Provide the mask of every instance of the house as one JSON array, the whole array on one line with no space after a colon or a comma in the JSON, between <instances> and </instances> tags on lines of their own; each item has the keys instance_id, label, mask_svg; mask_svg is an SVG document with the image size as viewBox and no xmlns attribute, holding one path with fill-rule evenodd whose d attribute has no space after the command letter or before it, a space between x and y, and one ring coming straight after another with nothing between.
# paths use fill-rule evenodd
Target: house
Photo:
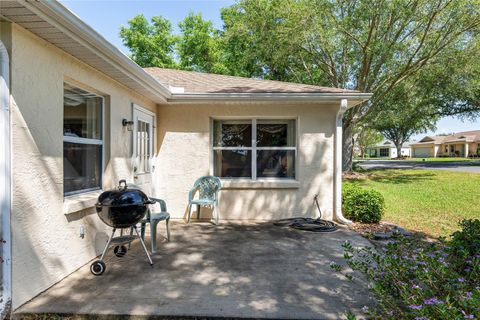
<instances>
[{"instance_id":1,"label":"house","mask_svg":"<svg viewBox=\"0 0 480 320\"><path fill-rule=\"evenodd\" d=\"M140 186L149 194L166 200L173 218L184 219L188 192L196 179L204 175L218 175L224 182L220 200L221 219L271 219L318 215L312 199L317 193L324 217L346 223L341 211L342 116L346 110L369 99L370 94L340 89L153 68L142 69L64 6L56 1L0 1L0 59L1 143L0 164L1 236L6 242L2 247L2 266L3 303L12 302L13 310L62 279L98 255L106 242L108 229L98 218L93 207L100 192L115 187L120 178Z\"/></svg>"},{"instance_id":2,"label":"house","mask_svg":"<svg viewBox=\"0 0 480 320\"><path fill-rule=\"evenodd\" d=\"M474 131L466 131L450 135L438 136L426 136L417 142L412 144L411 145L413 157L420 157L424 158L431 157L480 157L480 130L476 130Z\"/></svg>"},{"instance_id":3,"label":"house","mask_svg":"<svg viewBox=\"0 0 480 320\"><path fill-rule=\"evenodd\" d=\"M387 140L385 140L374 146L367 148L367 152L368 156L378 158L388 158L407 157L411 157L411 150L409 142L404 143L401 148L401 153L399 156L397 153L397 149L393 143Z\"/></svg>"}]
</instances>

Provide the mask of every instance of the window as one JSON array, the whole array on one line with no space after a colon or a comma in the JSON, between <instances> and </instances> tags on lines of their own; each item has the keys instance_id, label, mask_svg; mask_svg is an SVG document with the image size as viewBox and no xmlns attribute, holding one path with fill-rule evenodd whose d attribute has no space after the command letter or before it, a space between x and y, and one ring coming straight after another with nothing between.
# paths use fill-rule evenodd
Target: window
<instances>
[{"instance_id":1,"label":"window","mask_svg":"<svg viewBox=\"0 0 480 320\"><path fill-rule=\"evenodd\" d=\"M138 159L138 164L137 168L136 173L140 174L145 173L149 173L150 171L149 161L152 155L153 144L150 137L151 135L151 127L150 123L142 120L137 120L137 135L136 152Z\"/></svg>"},{"instance_id":2,"label":"window","mask_svg":"<svg viewBox=\"0 0 480 320\"><path fill-rule=\"evenodd\" d=\"M213 120L213 147L214 175L224 178L272 179L295 179L296 142L295 125L295 120L276 120L255 119L251 120Z\"/></svg>"},{"instance_id":3,"label":"window","mask_svg":"<svg viewBox=\"0 0 480 320\"><path fill-rule=\"evenodd\" d=\"M381 148L379 154L380 152L380 157L388 157L389 155L389 149L387 148Z\"/></svg>"},{"instance_id":4,"label":"window","mask_svg":"<svg viewBox=\"0 0 480 320\"><path fill-rule=\"evenodd\" d=\"M101 188L101 180L103 169L103 121L102 117L103 109L103 98L97 95L72 86L68 84L64 84L64 123L63 134L64 148L63 152L64 164L64 194L67 195Z\"/></svg>"}]
</instances>

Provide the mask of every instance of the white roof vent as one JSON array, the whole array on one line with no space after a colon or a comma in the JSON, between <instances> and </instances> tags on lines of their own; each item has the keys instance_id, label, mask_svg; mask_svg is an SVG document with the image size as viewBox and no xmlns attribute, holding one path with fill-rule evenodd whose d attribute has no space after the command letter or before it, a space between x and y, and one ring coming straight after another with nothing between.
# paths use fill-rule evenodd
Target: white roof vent
<instances>
[{"instance_id":1,"label":"white roof vent","mask_svg":"<svg viewBox=\"0 0 480 320\"><path fill-rule=\"evenodd\" d=\"M180 87L170 86L169 84L169 90L170 92L175 94L175 93L179 94L177 93L185 93L185 91L184 87Z\"/></svg>"}]
</instances>

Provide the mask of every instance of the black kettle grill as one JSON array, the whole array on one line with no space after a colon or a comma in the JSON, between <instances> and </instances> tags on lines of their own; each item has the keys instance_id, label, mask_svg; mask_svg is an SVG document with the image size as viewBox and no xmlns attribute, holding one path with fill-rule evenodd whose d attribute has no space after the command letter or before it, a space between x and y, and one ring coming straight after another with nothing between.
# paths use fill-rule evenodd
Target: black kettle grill
<instances>
[{"instance_id":1,"label":"black kettle grill","mask_svg":"<svg viewBox=\"0 0 480 320\"><path fill-rule=\"evenodd\" d=\"M144 242L137 230L136 224L144 218L148 210L148 205L155 203L154 200L149 199L147 195L138 189L127 187L126 180L120 180L117 189L106 191L100 195L95 206L98 216L104 223L113 228L112 233L107 243L99 260L92 263L90 267L91 273L98 276L104 273L106 266L104 262L104 258L107 251L111 244L115 244L114 252L117 257L122 257L127 253L127 248L125 245L130 243L137 238L139 239L151 265L153 264ZM114 237L116 229L130 228L130 235L123 235L123 230L121 230L121 236ZM135 230L136 235L133 235L133 230Z\"/></svg>"}]
</instances>

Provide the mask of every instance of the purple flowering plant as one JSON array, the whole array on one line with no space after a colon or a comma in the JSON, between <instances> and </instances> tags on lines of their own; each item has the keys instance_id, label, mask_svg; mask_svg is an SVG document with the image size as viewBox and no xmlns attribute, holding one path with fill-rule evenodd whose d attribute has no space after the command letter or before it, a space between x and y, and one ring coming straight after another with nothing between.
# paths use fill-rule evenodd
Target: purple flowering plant
<instances>
[{"instance_id":1,"label":"purple flowering plant","mask_svg":"<svg viewBox=\"0 0 480 320\"><path fill-rule=\"evenodd\" d=\"M375 297L378 303L369 307L365 314L372 319L480 319L480 247L475 247L480 241L480 220L465 220L460 223L462 230L455 232L450 239L441 239L432 243L418 237L405 237L399 234L381 250L377 248L354 248L349 242L343 245L345 259L350 271L343 267L334 269L338 272L349 274L353 271L362 274L369 282L369 288ZM363 278L349 276L350 279Z\"/></svg>"}]
</instances>

